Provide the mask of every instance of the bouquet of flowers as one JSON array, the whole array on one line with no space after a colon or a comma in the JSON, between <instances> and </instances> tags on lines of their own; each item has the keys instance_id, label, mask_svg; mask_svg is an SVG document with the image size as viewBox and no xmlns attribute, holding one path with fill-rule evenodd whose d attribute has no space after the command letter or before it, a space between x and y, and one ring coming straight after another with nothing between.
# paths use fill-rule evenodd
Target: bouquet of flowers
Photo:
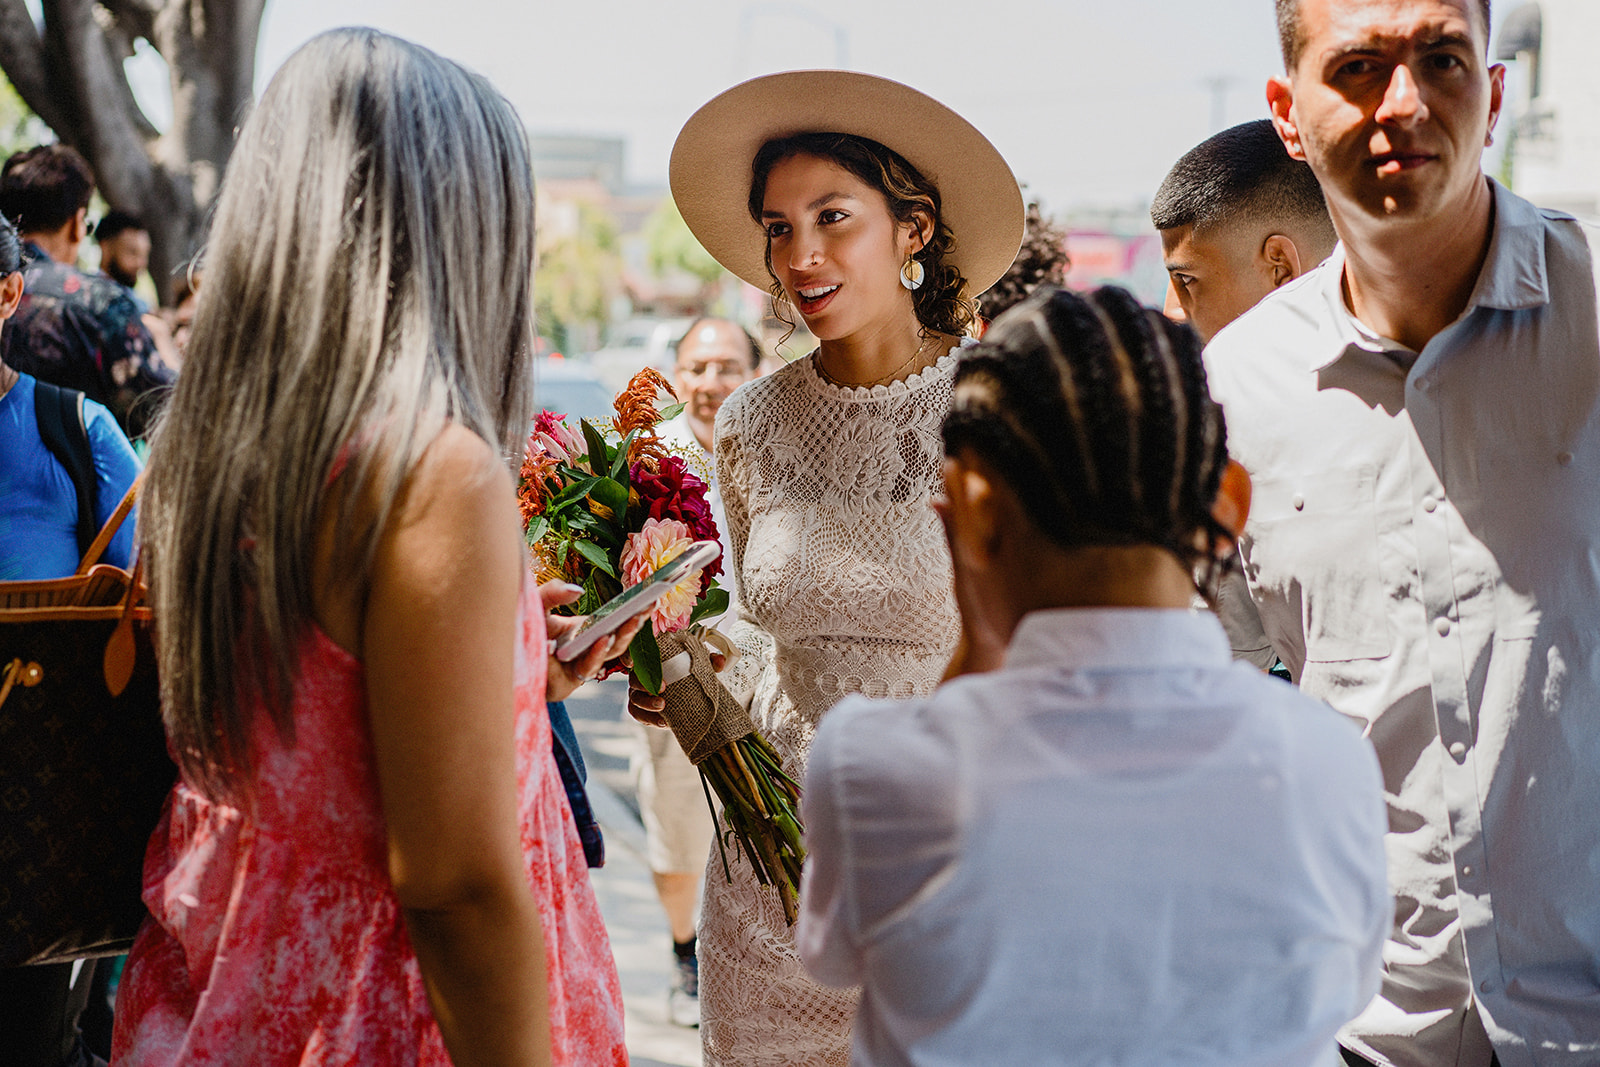
<instances>
[{"instance_id":1,"label":"bouquet of flowers","mask_svg":"<svg viewBox=\"0 0 1600 1067\"><path fill-rule=\"evenodd\" d=\"M659 409L661 394L677 399L665 377L646 368L615 398L616 419L601 427L582 419L574 429L561 414L540 413L529 439L517 487L524 525L540 581L558 578L583 587L581 598L566 611L585 615L650 575L697 540L719 540L705 482L660 440L655 427L681 410L681 404ZM727 843L746 856L761 883L775 886L790 923L797 917L797 894L804 853L797 814L798 786L783 770L772 747L756 733L747 713L710 677L708 641L730 654L726 640L695 625L728 609L729 597L714 581L722 567L720 559L687 577L656 604L628 650L634 676L650 694L662 694L663 646L673 655L686 652L699 671L667 688L665 715L687 754L721 804L725 831L717 837L728 878Z\"/></svg>"}]
</instances>

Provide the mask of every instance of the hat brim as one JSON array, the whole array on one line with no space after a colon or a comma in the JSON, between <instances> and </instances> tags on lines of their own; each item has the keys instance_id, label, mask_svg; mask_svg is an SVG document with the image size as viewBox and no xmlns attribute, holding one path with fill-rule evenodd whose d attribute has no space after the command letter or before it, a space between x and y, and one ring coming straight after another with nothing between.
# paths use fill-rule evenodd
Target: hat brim
<instances>
[{"instance_id":1,"label":"hat brim","mask_svg":"<svg viewBox=\"0 0 1600 1067\"><path fill-rule=\"evenodd\" d=\"M704 248L730 272L764 291L772 286L765 262L766 238L747 208L756 152L768 141L807 132L843 133L869 138L899 153L939 190L942 219L953 235L955 248L948 259L967 280L970 297L985 291L1012 266L1024 234L1024 207L1019 185L1005 160L983 134L951 109L915 89L885 78L844 70L801 70L763 76L742 83L713 98L690 117L675 141L669 165L670 189L683 219Z\"/></svg>"}]
</instances>

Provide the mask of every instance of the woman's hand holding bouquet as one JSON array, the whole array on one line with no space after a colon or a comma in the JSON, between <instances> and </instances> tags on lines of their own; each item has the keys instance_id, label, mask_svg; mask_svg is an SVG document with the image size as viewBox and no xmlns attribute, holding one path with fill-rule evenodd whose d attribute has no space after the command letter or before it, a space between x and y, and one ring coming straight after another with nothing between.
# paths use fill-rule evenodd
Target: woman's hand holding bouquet
<instances>
[{"instance_id":1,"label":"woman's hand holding bouquet","mask_svg":"<svg viewBox=\"0 0 1600 1067\"><path fill-rule=\"evenodd\" d=\"M582 590L568 611L576 615L591 613L626 588L636 585L698 540L719 540L705 482L659 440L655 427L682 407L658 408L658 396L673 392L661 374L646 368L616 398L617 419L602 428L581 419L576 430L560 415L541 413L530 436L518 486L526 536L541 583L560 579ZM613 660L610 670L629 668L638 687L661 699L661 714L723 806L719 850L730 842L751 864L760 882L776 887L789 922L795 921L803 851L797 811L799 786L781 769L778 757L714 675L732 646L695 624L726 611L730 598L713 580L722 569L720 559L685 578L656 603L628 647L627 661ZM673 684L663 687L663 647L687 667Z\"/></svg>"}]
</instances>

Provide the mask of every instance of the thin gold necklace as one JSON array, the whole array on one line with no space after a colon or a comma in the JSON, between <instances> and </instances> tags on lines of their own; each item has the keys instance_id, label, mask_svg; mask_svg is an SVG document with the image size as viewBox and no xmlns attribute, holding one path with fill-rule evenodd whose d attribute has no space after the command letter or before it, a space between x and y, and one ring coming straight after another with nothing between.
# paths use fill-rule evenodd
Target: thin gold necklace
<instances>
[{"instance_id":1,"label":"thin gold necklace","mask_svg":"<svg viewBox=\"0 0 1600 1067\"><path fill-rule=\"evenodd\" d=\"M814 363L820 375L828 382L836 386L847 388L869 388L879 384L884 384L896 379L916 362L935 338L929 337L922 342L905 362L887 374L867 382L848 382L837 378L828 372L822 361L820 351Z\"/></svg>"}]
</instances>

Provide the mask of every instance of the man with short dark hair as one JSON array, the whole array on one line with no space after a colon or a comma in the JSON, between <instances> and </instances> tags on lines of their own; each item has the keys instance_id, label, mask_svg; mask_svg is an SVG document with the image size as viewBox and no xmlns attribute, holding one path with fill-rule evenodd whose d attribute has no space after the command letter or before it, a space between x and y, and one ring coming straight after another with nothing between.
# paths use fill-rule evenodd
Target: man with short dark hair
<instances>
[{"instance_id":1,"label":"man with short dark hair","mask_svg":"<svg viewBox=\"0 0 1600 1067\"><path fill-rule=\"evenodd\" d=\"M1600 229L1525 202L1482 174L1481 156L1502 107L1504 68L1488 64L1488 5L1477 0L1279 0L1286 73L1267 85L1273 121L1290 154L1308 162L1321 183L1341 243L1323 265L1263 300L1215 338L1206 353L1211 390L1226 408L1230 447L1255 482L1251 516L1239 548L1264 634L1302 687L1365 725L1379 755L1389 805L1388 870L1395 903L1382 992L1340 1035L1347 1062L1423 1067L1575 1067L1600 1063L1600 566L1600 344L1596 294Z\"/></svg>"},{"instance_id":2,"label":"man with short dark hair","mask_svg":"<svg viewBox=\"0 0 1600 1067\"><path fill-rule=\"evenodd\" d=\"M1267 294L1325 260L1337 240L1319 185L1308 164L1289 156L1268 119L1237 125L1208 139L1185 154L1167 174L1152 203L1151 217L1162 238L1165 264L1170 276L1166 313L1174 319L1190 322L1205 342Z\"/></svg>"},{"instance_id":3,"label":"man with short dark hair","mask_svg":"<svg viewBox=\"0 0 1600 1067\"><path fill-rule=\"evenodd\" d=\"M132 440L143 437L161 396L176 376L161 357L130 293L113 280L86 273L74 266L87 232L87 207L95 186L91 170L78 152L64 145L45 145L13 154L0 170L0 211L15 223L31 259L24 270L24 299L5 333L5 362L14 368L56 385L77 389L109 408Z\"/></svg>"}]
</instances>

